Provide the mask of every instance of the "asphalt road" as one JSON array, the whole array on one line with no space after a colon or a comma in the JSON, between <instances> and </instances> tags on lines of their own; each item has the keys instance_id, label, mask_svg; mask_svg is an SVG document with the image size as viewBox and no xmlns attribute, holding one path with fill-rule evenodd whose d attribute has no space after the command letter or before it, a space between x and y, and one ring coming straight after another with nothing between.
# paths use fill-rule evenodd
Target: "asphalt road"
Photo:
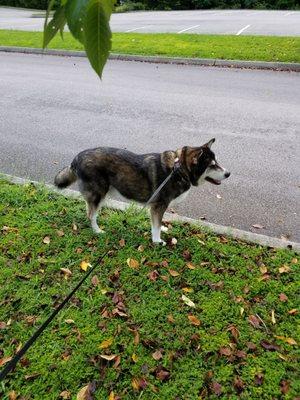
<instances>
[{"instance_id":1,"label":"asphalt road","mask_svg":"<svg viewBox=\"0 0 300 400\"><path fill-rule=\"evenodd\" d=\"M220 163L231 171L231 177L219 187L208 183L199 188L194 188L184 204L176 208L179 214L197 218L205 216L208 221L279 237L284 235L295 241L300 241L299 197L300 187L300 151L299 130L300 76L296 73L229 69L111 61L107 64L102 83L90 68L86 59L0 53L0 171L7 173L40 181L52 182L55 174L61 167L69 164L75 154L83 149L102 145L126 148L141 153L174 149L186 145L200 145L211 138L216 137L214 148ZM265 229L255 230L252 224L262 224Z\"/></svg>"},{"instance_id":2,"label":"asphalt road","mask_svg":"<svg viewBox=\"0 0 300 400\"><path fill-rule=\"evenodd\" d=\"M144 33L148 32L152 33L163 32L184 33L248 35L300 36L300 11L241 10L192 10L188 11L172 11L168 12L164 11L122 13L113 14L111 24L113 32L137 32ZM0 29L43 30L44 20L38 11L0 7Z\"/></svg>"}]
</instances>

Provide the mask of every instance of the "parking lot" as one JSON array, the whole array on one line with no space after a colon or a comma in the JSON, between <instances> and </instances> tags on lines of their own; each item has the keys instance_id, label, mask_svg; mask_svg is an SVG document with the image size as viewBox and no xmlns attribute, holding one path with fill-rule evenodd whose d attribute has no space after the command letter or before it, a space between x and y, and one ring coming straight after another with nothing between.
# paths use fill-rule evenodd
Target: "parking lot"
<instances>
[{"instance_id":1,"label":"parking lot","mask_svg":"<svg viewBox=\"0 0 300 400\"><path fill-rule=\"evenodd\" d=\"M188 11L160 11L121 13L113 14L111 22L113 32L167 33L184 33L238 35L264 35L287 36L300 36L300 11L291 11L283 10L279 11L261 10L192 10ZM14 8L0 7L0 29L9 29L42 31L44 22L43 13L36 10L12 9Z\"/></svg>"}]
</instances>

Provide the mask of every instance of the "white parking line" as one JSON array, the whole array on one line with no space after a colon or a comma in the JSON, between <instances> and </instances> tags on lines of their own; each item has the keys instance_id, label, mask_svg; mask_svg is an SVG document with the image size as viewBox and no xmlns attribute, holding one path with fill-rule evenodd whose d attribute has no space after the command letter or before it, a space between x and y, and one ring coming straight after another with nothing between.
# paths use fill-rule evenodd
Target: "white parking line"
<instances>
[{"instance_id":1,"label":"white parking line","mask_svg":"<svg viewBox=\"0 0 300 400\"><path fill-rule=\"evenodd\" d=\"M196 26L192 26L188 28L181 30L177 32L179 34L184 32L195 28L201 26L199 25L194 25Z\"/></svg>"},{"instance_id":2,"label":"white parking line","mask_svg":"<svg viewBox=\"0 0 300 400\"><path fill-rule=\"evenodd\" d=\"M237 32L236 35L239 35L251 26L252 25L248 25L246 26Z\"/></svg>"},{"instance_id":3,"label":"white parking line","mask_svg":"<svg viewBox=\"0 0 300 400\"><path fill-rule=\"evenodd\" d=\"M131 32L141 29L151 26L152 25L147 25L149 26L144 26L131 29L125 31L125 33Z\"/></svg>"},{"instance_id":4,"label":"white parking line","mask_svg":"<svg viewBox=\"0 0 300 400\"><path fill-rule=\"evenodd\" d=\"M296 12L289 12L285 14L284 15L284 16L288 16L294 14Z\"/></svg>"}]
</instances>

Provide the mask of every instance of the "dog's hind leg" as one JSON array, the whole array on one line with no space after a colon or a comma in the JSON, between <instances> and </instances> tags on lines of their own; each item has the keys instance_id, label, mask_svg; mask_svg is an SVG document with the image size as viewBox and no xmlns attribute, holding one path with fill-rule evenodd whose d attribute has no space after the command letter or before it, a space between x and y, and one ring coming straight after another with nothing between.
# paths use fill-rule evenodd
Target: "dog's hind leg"
<instances>
[{"instance_id":1,"label":"dog's hind leg","mask_svg":"<svg viewBox=\"0 0 300 400\"><path fill-rule=\"evenodd\" d=\"M160 238L161 233L162 223L163 216L167 208L168 207L164 205L155 203L157 204L152 204L150 209L151 217L151 223L152 241L155 243L162 243L163 245L167 244Z\"/></svg>"}]
</instances>

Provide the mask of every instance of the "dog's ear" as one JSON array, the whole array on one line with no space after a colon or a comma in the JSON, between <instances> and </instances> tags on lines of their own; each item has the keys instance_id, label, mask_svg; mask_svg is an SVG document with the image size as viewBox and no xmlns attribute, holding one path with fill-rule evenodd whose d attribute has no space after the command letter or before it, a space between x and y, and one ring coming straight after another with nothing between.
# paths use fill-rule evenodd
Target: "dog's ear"
<instances>
[{"instance_id":1,"label":"dog's ear","mask_svg":"<svg viewBox=\"0 0 300 400\"><path fill-rule=\"evenodd\" d=\"M208 147L210 149L212 145L215 141L215 138L212 138L211 140L204 145L204 147Z\"/></svg>"},{"instance_id":2,"label":"dog's ear","mask_svg":"<svg viewBox=\"0 0 300 400\"><path fill-rule=\"evenodd\" d=\"M197 154L192 157L192 164L198 164L199 159L203 153L203 150L200 148L199 147Z\"/></svg>"}]
</instances>

